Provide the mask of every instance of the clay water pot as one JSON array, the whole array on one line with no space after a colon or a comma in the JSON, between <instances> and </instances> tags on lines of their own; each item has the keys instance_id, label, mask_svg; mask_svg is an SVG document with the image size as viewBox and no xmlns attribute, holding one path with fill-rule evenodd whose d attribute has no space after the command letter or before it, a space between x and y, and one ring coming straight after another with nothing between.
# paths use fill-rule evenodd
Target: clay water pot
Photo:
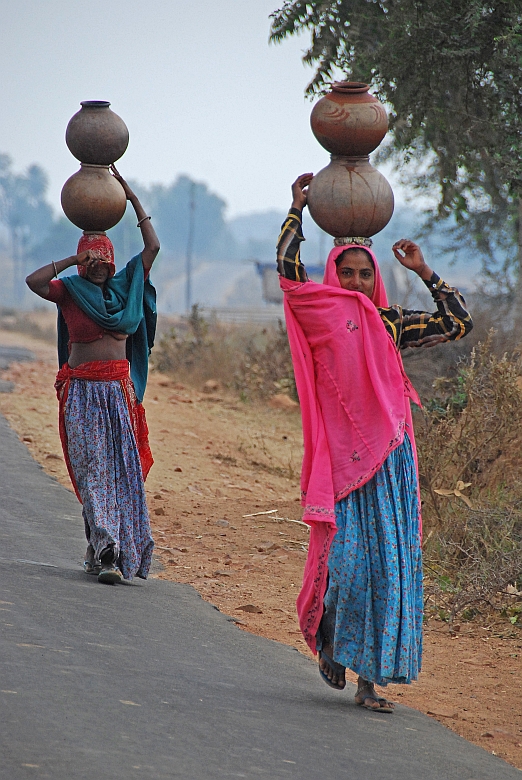
<instances>
[{"instance_id":1,"label":"clay water pot","mask_svg":"<svg viewBox=\"0 0 522 780\"><path fill-rule=\"evenodd\" d=\"M73 155L83 163L102 165L109 165L117 160L123 155L127 148L129 140L129 135L127 127L121 118L110 109L110 103L106 101L81 101L81 110L74 115L69 122L66 131L66 144Z\"/></svg>"},{"instance_id":2,"label":"clay water pot","mask_svg":"<svg viewBox=\"0 0 522 780\"><path fill-rule=\"evenodd\" d=\"M392 190L386 178L370 164L368 156L356 157L333 155L330 164L315 175L308 188L307 202L310 214L321 229L335 237L370 237L384 228L391 218L394 208L394 199Z\"/></svg>"},{"instance_id":3,"label":"clay water pot","mask_svg":"<svg viewBox=\"0 0 522 780\"><path fill-rule=\"evenodd\" d=\"M126 196L122 186L109 171L108 165L97 165L82 163L80 170L71 176L62 187L61 200L63 210L67 218L78 227L85 231L104 232L118 223L124 215L126 207Z\"/></svg>"},{"instance_id":4,"label":"clay water pot","mask_svg":"<svg viewBox=\"0 0 522 780\"><path fill-rule=\"evenodd\" d=\"M321 145L331 153L336 155L359 156L367 155L378 147L388 129L388 120L385 108L374 96L368 93L369 85L358 82L339 82L332 85L332 91L317 102L312 110L310 122L313 133Z\"/></svg>"}]
</instances>

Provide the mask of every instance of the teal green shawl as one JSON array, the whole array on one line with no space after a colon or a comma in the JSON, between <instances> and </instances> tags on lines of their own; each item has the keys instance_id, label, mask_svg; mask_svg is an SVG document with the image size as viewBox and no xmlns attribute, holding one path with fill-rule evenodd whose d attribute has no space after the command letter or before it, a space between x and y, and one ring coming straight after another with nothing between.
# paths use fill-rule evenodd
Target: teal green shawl
<instances>
[{"instance_id":1,"label":"teal green shawl","mask_svg":"<svg viewBox=\"0 0 522 780\"><path fill-rule=\"evenodd\" d=\"M64 277L62 280L74 301L88 317L105 330L127 334L126 348L127 356L131 366L130 371L138 400L142 402L146 386L148 373L148 358L154 343L157 316L156 311L156 291L148 279L144 279L142 259L140 254L131 259L126 267L109 279L102 288L79 276ZM63 316L59 308L58 315L58 354L60 367L67 361L69 333Z\"/></svg>"}]
</instances>

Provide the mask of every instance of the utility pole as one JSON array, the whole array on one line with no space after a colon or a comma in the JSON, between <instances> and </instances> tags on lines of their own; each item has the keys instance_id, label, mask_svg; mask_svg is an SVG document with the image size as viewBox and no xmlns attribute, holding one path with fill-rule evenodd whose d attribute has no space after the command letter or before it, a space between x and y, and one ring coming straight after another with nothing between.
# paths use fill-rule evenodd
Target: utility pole
<instances>
[{"instance_id":1,"label":"utility pole","mask_svg":"<svg viewBox=\"0 0 522 780\"><path fill-rule=\"evenodd\" d=\"M319 259L318 257L319 264L325 265L324 255L324 251L325 239L326 235L324 231L322 230L321 229L319 236Z\"/></svg>"},{"instance_id":2,"label":"utility pole","mask_svg":"<svg viewBox=\"0 0 522 780\"><path fill-rule=\"evenodd\" d=\"M122 223L123 233L123 255L125 262L130 256L130 226L131 222L129 218L125 215Z\"/></svg>"},{"instance_id":3,"label":"utility pole","mask_svg":"<svg viewBox=\"0 0 522 780\"><path fill-rule=\"evenodd\" d=\"M186 292L185 296L186 312L188 316L191 310L192 300L192 258L195 227L195 197L196 183L192 181L190 185L189 204L188 234L187 238L186 255Z\"/></svg>"}]
</instances>

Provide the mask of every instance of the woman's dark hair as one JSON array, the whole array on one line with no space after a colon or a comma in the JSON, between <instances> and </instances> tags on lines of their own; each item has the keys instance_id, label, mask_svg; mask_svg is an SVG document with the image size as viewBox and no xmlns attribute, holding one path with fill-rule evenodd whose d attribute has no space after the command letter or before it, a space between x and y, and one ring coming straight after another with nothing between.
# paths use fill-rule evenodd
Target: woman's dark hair
<instances>
[{"instance_id":1,"label":"woman's dark hair","mask_svg":"<svg viewBox=\"0 0 522 780\"><path fill-rule=\"evenodd\" d=\"M336 267L338 267L343 260L348 255L362 252L366 254L375 272L375 265L372 257L370 253L363 247L354 247L356 246L348 248L338 255L335 260Z\"/></svg>"}]
</instances>

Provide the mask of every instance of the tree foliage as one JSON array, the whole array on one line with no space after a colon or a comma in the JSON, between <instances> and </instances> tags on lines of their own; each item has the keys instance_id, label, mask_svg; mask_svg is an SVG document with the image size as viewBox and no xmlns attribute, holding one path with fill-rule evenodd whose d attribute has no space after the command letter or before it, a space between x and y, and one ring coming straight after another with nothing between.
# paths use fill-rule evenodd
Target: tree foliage
<instances>
[{"instance_id":1,"label":"tree foliage","mask_svg":"<svg viewBox=\"0 0 522 780\"><path fill-rule=\"evenodd\" d=\"M339 69L349 78L372 83L374 93L391 107L391 142L387 154L402 168L407 181L418 190L433 192L438 186L437 219L454 215L460 237L472 238L489 263L496 247L513 252L518 221L517 204L522 192L522 7L519 0L313 0L289 0L272 15L272 41L276 41L309 30L312 42L302 58L317 70L307 90L310 96L324 91Z\"/></svg>"},{"instance_id":2,"label":"tree foliage","mask_svg":"<svg viewBox=\"0 0 522 780\"><path fill-rule=\"evenodd\" d=\"M7 235L8 249L13 261L13 282L12 299L20 304L24 294L23 279L28 269L28 259L32 250L42 238L52 221L52 209L45 199L48 182L44 170L37 165L31 165L24 174L17 174L13 171L11 158L5 154L0 154L0 224Z\"/></svg>"},{"instance_id":3,"label":"tree foliage","mask_svg":"<svg viewBox=\"0 0 522 780\"><path fill-rule=\"evenodd\" d=\"M52 220L52 209L45 199L48 182L47 175L39 165L31 165L24 174L17 174L13 172L11 158L5 154L0 154L0 221L9 231L11 242L11 249L15 255L24 257L31 248L41 240L42 234L46 233Z\"/></svg>"},{"instance_id":4,"label":"tree foliage","mask_svg":"<svg viewBox=\"0 0 522 780\"><path fill-rule=\"evenodd\" d=\"M195 221L194 240L194 257L218 258L225 254L228 236L225 220L226 203L223 199L209 190L206 184L195 182L185 175L180 175L172 185L153 185L144 196L154 216L164 246L176 257L185 257L189 230L191 203L194 209L193 217Z\"/></svg>"}]
</instances>

